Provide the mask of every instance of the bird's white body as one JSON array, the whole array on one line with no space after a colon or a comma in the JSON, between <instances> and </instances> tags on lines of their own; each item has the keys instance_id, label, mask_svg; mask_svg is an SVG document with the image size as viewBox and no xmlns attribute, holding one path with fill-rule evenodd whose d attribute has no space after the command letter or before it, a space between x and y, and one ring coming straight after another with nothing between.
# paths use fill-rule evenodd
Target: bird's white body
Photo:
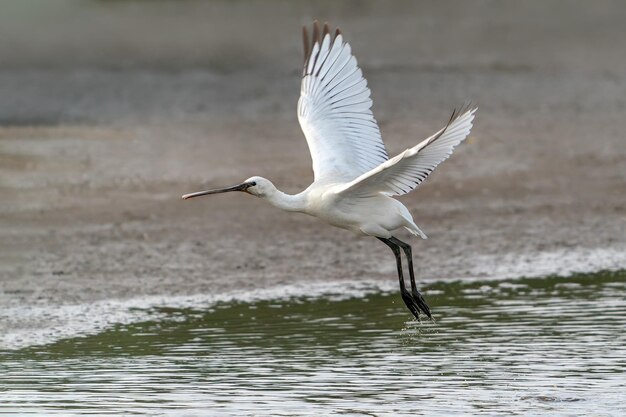
<instances>
[{"instance_id":1,"label":"bird's white body","mask_svg":"<svg viewBox=\"0 0 626 417\"><path fill-rule=\"evenodd\" d=\"M283 210L306 213L334 226L360 234L377 237L392 249L396 257L402 298L417 319L420 311L431 317L430 310L417 289L414 277L410 245L392 236L395 230L402 228L425 239L426 235L416 225L408 209L392 197L408 193L421 184L437 165L450 156L454 148L469 135L476 109L454 112L447 125L432 136L389 160L378 126L371 110L370 91L349 45L337 29L333 37L327 24L321 33L319 24L315 21L312 45L308 39L308 30L304 29L305 58L298 109L298 119L308 144L313 163L314 181L306 190L294 195L284 193L263 177L252 177L237 186L183 195L184 199L209 194L231 191L243 191L267 200L271 204ZM411 293L404 286L400 250L405 252L410 269Z\"/></svg>"},{"instance_id":2,"label":"bird's white body","mask_svg":"<svg viewBox=\"0 0 626 417\"><path fill-rule=\"evenodd\" d=\"M345 183L328 183L324 181L315 182L301 193L293 195L286 194L280 191L267 179L260 177L251 177L246 182L256 182L255 190L247 191L266 200L271 204L286 211L301 212L315 217L331 225L351 231L358 234L389 238L394 230L404 227L415 235L425 236L415 224L409 211L402 203L388 196L381 194L357 198L342 194L341 190Z\"/></svg>"},{"instance_id":3,"label":"bird's white body","mask_svg":"<svg viewBox=\"0 0 626 417\"><path fill-rule=\"evenodd\" d=\"M399 201L387 196L380 194L363 198L351 198L336 191L342 187L338 185L327 188L323 186L311 187L306 191L309 203L304 212L316 217L331 225L360 234L387 238L391 236L394 230L405 227L416 235L420 231L414 223L411 215L406 207Z\"/></svg>"}]
</instances>

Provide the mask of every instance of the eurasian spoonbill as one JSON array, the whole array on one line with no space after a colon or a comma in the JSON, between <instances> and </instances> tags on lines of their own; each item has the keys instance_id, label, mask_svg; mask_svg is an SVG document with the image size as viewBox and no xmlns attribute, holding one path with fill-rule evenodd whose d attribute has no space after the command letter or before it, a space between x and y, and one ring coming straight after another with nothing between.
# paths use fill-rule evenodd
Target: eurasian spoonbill
<instances>
[{"instance_id":1,"label":"eurasian spoonbill","mask_svg":"<svg viewBox=\"0 0 626 417\"><path fill-rule=\"evenodd\" d=\"M392 232L402 227L414 235L427 238L416 224L407 208L393 197L408 193L421 184L437 165L449 157L456 146L469 135L476 108L454 111L447 125L432 136L389 160L379 128L371 110L370 91L350 47L338 29L332 34L327 23L322 30L316 20L313 26L312 42L309 42L307 27L302 28L305 56L300 95L297 108L298 119L307 141L312 158L314 181L306 190L294 195L286 194L277 189L270 180L255 175L236 186L182 195L183 199L233 191L243 191L266 200L271 204L286 211L307 213L335 226L352 231L358 234L376 237L390 247L395 255L402 299L413 315L419 320L420 311L432 319L430 309L416 286L412 261L411 246L395 237ZM404 281L401 254L402 250L407 260L412 291L407 290Z\"/></svg>"}]
</instances>

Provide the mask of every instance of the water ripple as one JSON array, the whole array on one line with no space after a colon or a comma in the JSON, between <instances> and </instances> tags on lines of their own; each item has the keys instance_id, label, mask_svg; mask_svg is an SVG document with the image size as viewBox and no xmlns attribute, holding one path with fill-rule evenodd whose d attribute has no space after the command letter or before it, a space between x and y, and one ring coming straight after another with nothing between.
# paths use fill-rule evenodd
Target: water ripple
<instances>
[{"instance_id":1,"label":"water ripple","mask_svg":"<svg viewBox=\"0 0 626 417\"><path fill-rule=\"evenodd\" d=\"M221 305L208 311L169 308L159 312L159 321L120 326L98 335L62 341L46 346L1 353L2 369L0 413L26 415L130 414L172 416L241 415L339 415L343 416L452 415L622 415L626 414L626 277L624 272L563 278L528 279L505 282L436 283L426 292L438 318L436 324L407 322L408 316L397 294L368 295L366 299L305 299Z\"/></svg>"}]
</instances>

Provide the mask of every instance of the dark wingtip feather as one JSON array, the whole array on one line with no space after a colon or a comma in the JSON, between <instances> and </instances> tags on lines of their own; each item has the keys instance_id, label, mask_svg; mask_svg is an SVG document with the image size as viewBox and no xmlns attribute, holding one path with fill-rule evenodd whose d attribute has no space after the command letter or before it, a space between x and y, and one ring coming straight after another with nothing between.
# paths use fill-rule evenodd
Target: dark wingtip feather
<instances>
[{"instance_id":1,"label":"dark wingtip feather","mask_svg":"<svg viewBox=\"0 0 626 417\"><path fill-rule=\"evenodd\" d=\"M307 25L303 26L302 34L304 50L304 71L306 76L306 69L310 60L318 58L310 56L316 43L317 43L321 46L322 41L328 34L331 38L331 45L339 35L343 35L339 27L335 29L334 36L332 36L331 28L327 21L321 28L320 23L317 19L313 21L312 35L310 39Z\"/></svg>"},{"instance_id":2,"label":"dark wingtip feather","mask_svg":"<svg viewBox=\"0 0 626 417\"><path fill-rule=\"evenodd\" d=\"M330 28L328 22L325 22L324 27L323 25L322 40L328 34L330 34Z\"/></svg>"},{"instance_id":3,"label":"dark wingtip feather","mask_svg":"<svg viewBox=\"0 0 626 417\"><path fill-rule=\"evenodd\" d=\"M312 38L313 44L322 42L321 41L320 34L320 24L318 20L315 20L313 23L313 34Z\"/></svg>"},{"instance_id":4,"label":"dark wingtip feather","mask_svg":"<svg viewBox=\"0 0 626 417\"><path fill-rule=\"evenodd\" d=\"M458 118L463 115L471 109L472 105L471 101L467 101L466 103L459 108L454 108L449 120L439 134L438 134L430 140L426 146L432 143L441 137L447 130L452 123Z\"/></svg>"}]
</instances>

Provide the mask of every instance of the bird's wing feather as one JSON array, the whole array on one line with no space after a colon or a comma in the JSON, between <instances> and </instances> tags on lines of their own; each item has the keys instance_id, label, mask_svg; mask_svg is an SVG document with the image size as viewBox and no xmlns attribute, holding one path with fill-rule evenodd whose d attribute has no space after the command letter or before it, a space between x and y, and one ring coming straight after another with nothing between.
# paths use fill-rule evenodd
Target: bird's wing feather
<instances>
[{"instance_id":1,"label":"bird's wing feather","mask_svg":"<svg viewBox=\"0 0 626 417\"><path fill-rule=\"evenodd\" d=\"M434 135L423 141L414 147L409 149L335 190L338 194L363 197L381 193L392 196L405 194L414 189L423 182L430 173L443 161L451 155L455 147L469 135L476 108L463 112L454 112L448 124Z\"/></svg>"},{"instance_id":2,"label":"bird's wing feather","mask_svg":"<svg viewBox=\"0 0 626 417\"><path fill-rule=\"evenodd\" d=\"M307 141L312 158L315 181L325 178L336 180L349 181L385 162L388 158L377 123L372 114L371 107L370 91L348 43L344 41L339 28L332 37L327 24L320 35L319 23L315 21L314 26L312 44L309 44L308 33L305 26L303 33L305 49L305 58L300 98L298 104L298 119Z\"/></svg>"}]
</instances>

